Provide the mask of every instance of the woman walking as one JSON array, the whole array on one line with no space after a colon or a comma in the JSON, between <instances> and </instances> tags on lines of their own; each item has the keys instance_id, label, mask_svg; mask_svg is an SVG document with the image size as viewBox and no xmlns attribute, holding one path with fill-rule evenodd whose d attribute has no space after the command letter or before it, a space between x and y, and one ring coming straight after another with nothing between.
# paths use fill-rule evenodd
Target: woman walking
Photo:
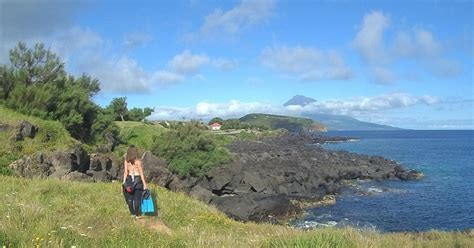
<instances>
[{"instance_id":1,"label":"woman walking","mask_svg":"<svg viewBox=\"0 0 474 248\"><path fill-rule=\"evenodd\" d=\"M123 191L125 199L129 208L130 213L132 217L139 218L141 217L141 212L140 207L142 200L143 195L143 191L147 189L147 185L146 183L141 160L138 159L138 151L136 147L130 146L127 151L126 157L124 163L123 186Z\"/></svg>"}]
</instances>

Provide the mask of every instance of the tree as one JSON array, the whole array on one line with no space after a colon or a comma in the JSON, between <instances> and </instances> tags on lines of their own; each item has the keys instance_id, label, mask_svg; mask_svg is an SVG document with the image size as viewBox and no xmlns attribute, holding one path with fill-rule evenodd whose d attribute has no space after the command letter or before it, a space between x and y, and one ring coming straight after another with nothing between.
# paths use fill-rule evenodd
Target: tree
<instances>
[{"instance_id":1,"label":"tree","mask_svg":"<svg viewBox=\"0 0 474 248\"><path fill-rule=\"evenodd\" d=\"M241 123L239 119L235 118L231 118L223 122L221 129L223 130L236 129L240 129L244 127L245 125Z\"/></svg>"},{"instance_id":2,"label":"tree","mask_svg":"<svg viewBox=\"0 0 474 248\"><path fill-rule=\"evenodd\" d=\"M214 123L218 123L222 125L224 121L222 118L218 117L214 117L214 118L210 120L208 124L210 125Z\"/></svg>"},{"instance_id":3,"label":"tree","mask_svg":"<svg viewBox=\"0 0 474 248\"><path fill-rule=\"evenodd\" d=\"M59 57L50 51L45 49L43 44L39 43L35 45L33 49L28 48L25 43L20 43L10 51L10 64L6 66L0 66L0 96L6 106L24 114L33 115L45 119L59 120L73 137L84 142L95 142L104 136L104 132L114 136L119 136L112 128L103 127L102 123L116 125L105 120L98 120L101 108L92 101L92 97L100 91L99 81L84 74L77 78L67 74Z\"/></svg>"},{"instance_id":4,"label":"tree","mask_svg":"<svg viewBox=\"0 0 474 248\"><path fill-rule=\"evenodd\" d=\"M151 115L154 111L152 108L146 107L145 107L143 111L144 118L145 118Z\"/></svg>"},{"instance_id":5,"label":"tree","mask_svg":"<svg viewBox=\"0 0 474 248\"><path fill-rule=\"evenodd\" d=\"M112 113L116 116L115 120L117 120L119 116L122 122L123 121L126 119L124 117L127 113L128 112L127 107L126 97L120 97L118 98L114 98L111 102L109 106L112 110Z\"/></svg>"},{"instance_id":6,"label":"tree","mask_svg":"<svg viewBox=\"0 0 474 248\"><path fill-rule=\"evenodd\" d=\"M129 120L134 121L142 121L144 118L144 114L142 109L140 108L133 108L129 110L128 113Z\"/></svg>"},{"instance_id":7,"label":"tree","mask_svg":"<svg viewBox=\"0 0 474 248\"><path fill-rule=\"evenodd\" d=\"M37 43L34 48L34 50L28 48L25 43L20 42L17 46L10 51L10 61L13 67L21 74L25 84L28 86L40 83L46 83L59 78L59 77L63 77L67 74L64 70L64 63L60 61L59 57L49 50L45 50L43 43Z\"/></svg>"},{"instance_id":8,"label":"tree","mask_svg":"<svg viewBox=\"0 0 474 248\"><path fill-rule=\"evenodd\" d=\"M15 85L15 82L13 68L2 65L0 68L0 99L6 100L9 96Z\"/></svg>"}]
</instances>

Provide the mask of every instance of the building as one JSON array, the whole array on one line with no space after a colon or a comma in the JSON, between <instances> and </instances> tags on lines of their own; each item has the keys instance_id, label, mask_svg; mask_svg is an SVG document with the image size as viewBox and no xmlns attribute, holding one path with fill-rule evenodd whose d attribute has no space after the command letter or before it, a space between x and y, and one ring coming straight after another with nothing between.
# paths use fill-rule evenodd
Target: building
<instances>
[{"instance_id":1,"label":"building","mask_svg":"<svg viewBox=\"0 0 474 248\"><path fill-rule=\"evenodd\" d=\"M213 122L210 126L212 131L213 130L220 130L220 129L222 125L220 123L216 122L214 124Z\"/></svg>"}]
</instances>

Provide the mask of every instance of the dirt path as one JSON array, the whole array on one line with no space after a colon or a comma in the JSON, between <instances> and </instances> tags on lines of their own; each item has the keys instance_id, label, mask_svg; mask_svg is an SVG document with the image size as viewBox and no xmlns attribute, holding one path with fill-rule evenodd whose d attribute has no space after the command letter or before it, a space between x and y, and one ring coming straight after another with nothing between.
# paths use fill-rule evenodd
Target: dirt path
<instances>
[{"instance_id":1,"label":"dirt path","mask_svg":"<svg viewBox=\"0 0 474 248\"><path fill-rule=\"evenodd\" d=\"M159 232L167 235L171 235L173 234L172 230L168 227L160 220L154 217L143 217L145 218L138 219L138 222L146 227L150 229L155 230Z\"/></svg>"}]
</instances>

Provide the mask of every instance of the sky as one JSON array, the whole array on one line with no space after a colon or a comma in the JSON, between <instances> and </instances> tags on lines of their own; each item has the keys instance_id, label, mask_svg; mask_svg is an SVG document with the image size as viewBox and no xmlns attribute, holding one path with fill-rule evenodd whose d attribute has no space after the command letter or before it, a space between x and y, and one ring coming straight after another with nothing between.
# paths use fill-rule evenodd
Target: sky
<instances>
[{"instance_id":1,"label":"sky","mask_svg":"<svg viewBox=\"0 0 474 248\"><path fill-rule=\"evenodd\" d=\"M473 48L473 24L474 2L461 0L373 1L326 0L322 1L296 0L213 1L183 0L142 1L28 0L0 0L0 64L9 64L8 51L21 40L31 46L38 42L43 43L62 58L68 71L75 75L88 74L100 80L101 92L93 98L98 105L107 106L114 97L127 97L128 107L151 107L155 110L150 119L207 119L217 116L225 118L239 117L249 113L265 113L298 116L304 113L323 113L348 115L360 120L412 129L474 129ZM313 98L318 101L304 107L294 106L283 107L284 103L297 94Z\"/></svg>"}]
</instances>

